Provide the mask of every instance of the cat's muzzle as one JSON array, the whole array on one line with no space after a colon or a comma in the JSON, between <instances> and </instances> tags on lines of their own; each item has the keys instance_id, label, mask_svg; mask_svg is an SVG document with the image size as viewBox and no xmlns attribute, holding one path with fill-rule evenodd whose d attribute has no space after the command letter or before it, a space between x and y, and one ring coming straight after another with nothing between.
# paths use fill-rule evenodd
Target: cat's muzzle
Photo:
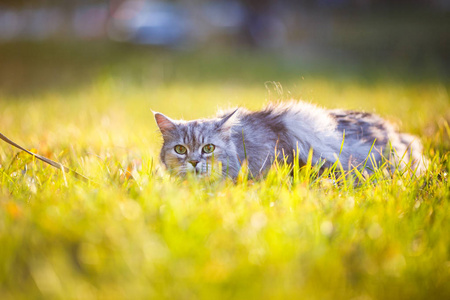
<instances>
[{"instance_id":1,"label":"cat's muzzle","mask_svg":"<svg viewBox=\"0 0 450 300\"><path fill-rule=\"evenodd\" d=\"M208 164L204 163L201 162L201 163L196 164L195 168L193 165L189 164L187 164L186 168L187 172L196 174L197 175L204 175L209 173L209 169Z\"/></svg>"}]
</instances>

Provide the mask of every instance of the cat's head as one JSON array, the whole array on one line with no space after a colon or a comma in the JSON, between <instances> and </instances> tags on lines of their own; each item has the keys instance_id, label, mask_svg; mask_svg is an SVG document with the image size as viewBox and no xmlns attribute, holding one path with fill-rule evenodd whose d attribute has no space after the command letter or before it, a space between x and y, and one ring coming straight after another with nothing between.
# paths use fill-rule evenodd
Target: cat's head
<instances>
[{"instance_id":1,"label":"cat's head","mask_svg":"<svg viewBox=\"0 0 450 300\"><path fill-rule=\"evenodd\" d=\"M162 147L160 156L162 161L171 173L183 176L189 173L201 175L211 175L212 172L221 172L226 175L227 165L229 161L229 157L235 153L234 148L230 140L231 134L232 117L237 110L221 118L196 120L191 121L173 120L163 114L155 112L154 115L156 122L162 134L164 142Z\"/></svg>"}]
</instances>

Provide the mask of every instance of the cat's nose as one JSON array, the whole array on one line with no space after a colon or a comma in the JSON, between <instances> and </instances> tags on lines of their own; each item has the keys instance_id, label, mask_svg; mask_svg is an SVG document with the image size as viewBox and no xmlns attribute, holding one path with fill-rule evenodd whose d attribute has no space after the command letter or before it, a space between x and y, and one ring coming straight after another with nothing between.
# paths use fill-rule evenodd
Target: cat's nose
<instances>
[{"instance_id":1,"label":"cat's nose","mask_svg":"<svg viewBox=\"0 0 450 300\"><path fill-rule=\"evenodd\" d=\"M199 162L198 160L192 160L188 162L195 168L196 166Z\"/></svg>"}]
</instances>

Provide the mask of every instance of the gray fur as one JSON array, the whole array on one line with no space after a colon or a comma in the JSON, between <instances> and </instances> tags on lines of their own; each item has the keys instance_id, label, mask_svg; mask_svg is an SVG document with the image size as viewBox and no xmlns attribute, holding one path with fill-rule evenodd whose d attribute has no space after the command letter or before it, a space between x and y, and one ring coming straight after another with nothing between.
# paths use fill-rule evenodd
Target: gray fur
<instances>
[{"instance_id":1,"label":"gray fur","mask_svg":"<svg viewBox=\"0 0 450 300\"><path fill-rule=\"evenodd\" d=\"M250 173L255 177L265 172L277 158L291 163L296 153L302 165L306 163L310 149L313 149L312 164L324 161L324 167L334 164L338 158L344 170L362 166L366 160L373 144L371 155L373 159L366 162L369 170L381 164L382 156L390 159L393 164L404 167L410 162L410 166L420 173L424 168L421 145L417 138L396 131L392 125L378 116L373 114L351 111L323 109L309 103L293 101L285 104L270 104L262 110L254 112L241 108L213 119L203 119L186 122L181 120L174 121L159 113L155 113L155 118L162 133L164 141L161 152L161 159L168 169L182 176L190 170L200 174L210 173L214 166L221 163L223 175L236 178L243 162L247 160ZM201 152L202 147L208 144L216 145L212 156ZM189 151L184 155L177 154L174 150L175 145L184 145ZM200 161L195 168L188 161ZM341 150L343 138L344 144Z\"/></svg>"}]
</instances>

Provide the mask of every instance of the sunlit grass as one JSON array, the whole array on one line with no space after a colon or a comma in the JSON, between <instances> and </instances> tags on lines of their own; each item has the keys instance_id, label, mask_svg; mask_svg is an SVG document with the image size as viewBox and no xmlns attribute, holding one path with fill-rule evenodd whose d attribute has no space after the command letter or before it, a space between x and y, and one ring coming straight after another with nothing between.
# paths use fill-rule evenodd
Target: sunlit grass
<instances>
[{"instance_id":1,"label":"sunlit grass","mask_svg":"<svg viewBox=\"0 0 450 300\"><path fill-rule=\"evenodd\" d=\"M232 299L384 299L445 298L449 296L450 266L449 151L450 147L448 82L438 78L416 81L396 79L388 71L371 82L361 81L356 74L342 78L335 72L303 71L301 63L293 70L270 56L251 59L240 54L224 56L162 53L147 51L111 55L114 59L98 62L88 78L78 78L73 85L52 86L46 79L41 87L14 78L13 86L22 86L23 90L0 89L0 131L22 145L90 177L94 183L87 184L31 158L3 143L0 149L0 299L56 298L201 299L227 298ZM292 98L311 101L320 105L376 112L394 122L400 129L420 136L431 164L427 173L418 178L395 171L390 177L380 171L370 178L352 175L339 178L335 173L318 174L314 166L294 169L294 174L282 166L275 166L263 180L253 180L243 176L235 183L230 180L182 180L168 176L158 158L161 142L151 110L160 111L174 118L190 119L214 115L217 109L240 105L257 110L267 102ZM59 73L83 74L75 64L61 69L51 65L45 74L57 77ZM76 59L83 69L92 64L88 56ZM41 63L38 59L28 67L36 74Z\"/></svg>"}]
</instances>

